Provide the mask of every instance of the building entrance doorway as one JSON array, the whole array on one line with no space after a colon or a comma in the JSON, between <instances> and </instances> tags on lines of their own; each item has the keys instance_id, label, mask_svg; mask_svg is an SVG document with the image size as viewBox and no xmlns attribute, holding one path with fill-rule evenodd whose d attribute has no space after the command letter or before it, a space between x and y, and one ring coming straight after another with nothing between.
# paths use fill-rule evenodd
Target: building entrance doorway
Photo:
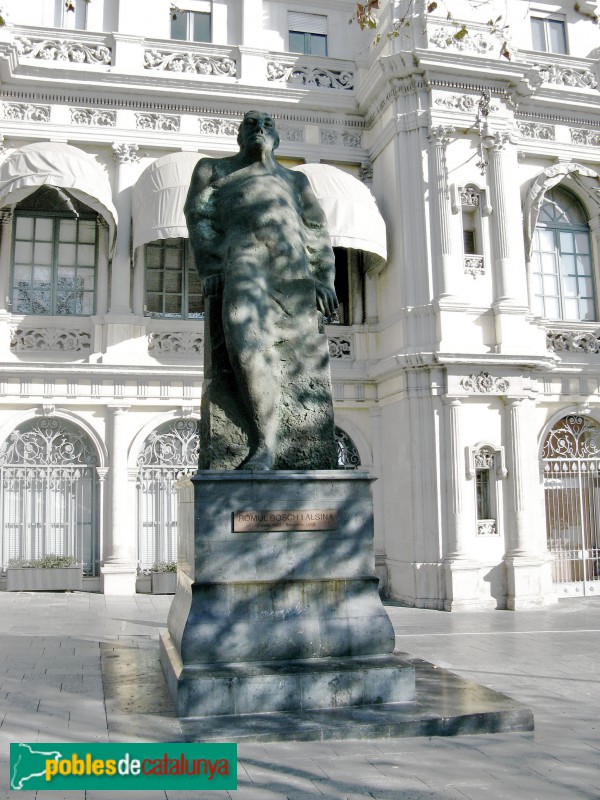
<instances>
[{"instance_id":1,"label":"building entrance doorway","mask_svg":"<svg viewBox=\"0 0 600 800\"><path fill-rule=\"evenodd\" d=\"M543 449L543 470L548 548L554 559L552 570L554 583L560 596L600 595L600 426L585 416L570 415L558 421L549 433Z\"/></svg>"}]
</instances>

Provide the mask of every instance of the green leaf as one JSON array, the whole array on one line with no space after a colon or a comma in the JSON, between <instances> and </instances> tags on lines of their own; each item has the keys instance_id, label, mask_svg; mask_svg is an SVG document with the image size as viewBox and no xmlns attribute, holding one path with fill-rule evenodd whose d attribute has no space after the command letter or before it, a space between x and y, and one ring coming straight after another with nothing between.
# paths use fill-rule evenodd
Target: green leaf
<instances>
[{"instance_id":1,"label":"green leaf","mask_svg":"<svg viewBox=\"0 0 600 800\"><path fill-rule=\"evenodd\" d=\"M462 26L453 36L454 40L461 41L464 37L468 35L468 31L466 25L462 25Z\"/></svg>"}]
</instances>

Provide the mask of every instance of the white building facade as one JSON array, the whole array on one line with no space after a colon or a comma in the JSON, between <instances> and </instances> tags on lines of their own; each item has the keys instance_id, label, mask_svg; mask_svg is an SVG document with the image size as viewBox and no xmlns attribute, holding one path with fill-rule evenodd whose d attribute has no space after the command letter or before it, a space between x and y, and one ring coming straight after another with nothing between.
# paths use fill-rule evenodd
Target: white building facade
<instances>
[{"instance_id":1,"label":"white building facade","mask_svg":"<svg viewBox=\"0 0 600 800\"><path fill-rule=\"evenodd\" d=\"M451 13L416 12L393 39L385 35L412 5L382 2L379 43L349 21L356 3L334 0L325 6L275 0L188 0L176 7L165 1L117 0L77 0L72 12L59 0L5 1L0 32L0 467L1 561L71 553L84 563L84 588L115 595L146 591L153 562L176 560L175 480L197 462L204 331L202 294L188 250L182 210L191 170L201 156L221 157L236 151L237 124L247 109L266 110L278 120L281 163L305 171L328 216L336 253L340 317L328 323L340 465L366 467L374 477L377 571L388 595L412 605L449 610L537 607L567 596L600 593L600 34L597 4L508 3L508 16L489 26L503 9L457 2Z\"/></svg>"}]
</instances>

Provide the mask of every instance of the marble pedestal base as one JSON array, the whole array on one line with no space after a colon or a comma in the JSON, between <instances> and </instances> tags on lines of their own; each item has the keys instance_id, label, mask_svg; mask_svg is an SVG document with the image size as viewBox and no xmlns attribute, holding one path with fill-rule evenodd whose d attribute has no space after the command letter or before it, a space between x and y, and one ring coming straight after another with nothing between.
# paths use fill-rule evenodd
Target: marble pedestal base
<instances>
[{"instance_id":1,"label":"marble pedestal base","mask_svg":"<svg viewBox=\"0 0 600 800\"><path fill-rule=\"evenodd\" d=\"M379 597L374 567L371 480L364 472L336 471L281 471L254 473L203 471L179 484L179 557L178 586L168 619L168 632L161 637L161 661L179 717L199 717L398 703L413 700L415 692L414 667L391 655L394 648L394 630ZM303 517L299 529L234 531L234 514L272 512L279 518ZM324 514L337 520L329 530L305 530L307 517Z\"/></svg>"}]
</instances>

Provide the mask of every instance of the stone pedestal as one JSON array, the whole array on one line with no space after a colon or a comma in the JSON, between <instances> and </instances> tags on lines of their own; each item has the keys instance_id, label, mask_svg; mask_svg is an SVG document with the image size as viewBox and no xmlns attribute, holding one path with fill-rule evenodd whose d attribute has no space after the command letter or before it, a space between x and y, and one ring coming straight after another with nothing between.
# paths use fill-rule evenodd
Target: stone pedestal
<instances>
[{"instance_id":1,"label":"stone pedestal","mask_svg":"<svg viewBox=\"0 0 600 800\"><path fill-rule=\"evenodd\" d=\"M260 473L203 471L179 485L179 557L178 586L168 619L168 632L161 637L161 660L179 717L262 713L405 702L415 698L414 668L392 655L395 632L379 598L373 551L373 518L370 478L364 473L336 471L277 471Z\"/></svg>"}]
</instances>

